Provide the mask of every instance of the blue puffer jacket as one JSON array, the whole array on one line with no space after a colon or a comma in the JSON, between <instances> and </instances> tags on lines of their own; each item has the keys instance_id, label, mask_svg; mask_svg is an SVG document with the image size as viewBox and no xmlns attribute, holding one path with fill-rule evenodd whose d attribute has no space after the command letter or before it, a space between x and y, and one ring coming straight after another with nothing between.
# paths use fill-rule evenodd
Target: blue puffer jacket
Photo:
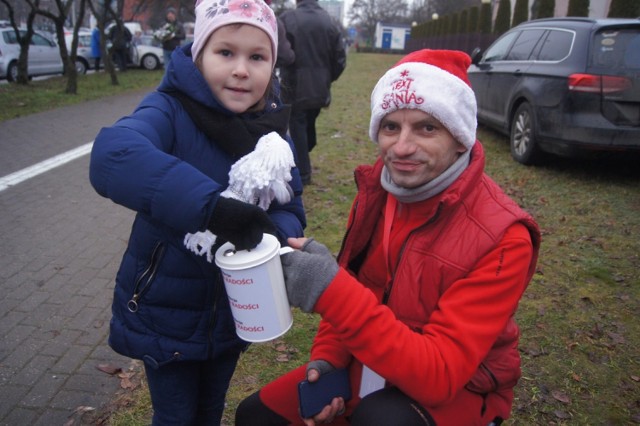
<instances>
[{"instance_id":1,"label":"blue puffer jacket","mask_svg":"<svg viewBox=\"0 0 640 426\"><path fill-rule=\"evenodd\" d=\"M96 138L91 155L90 174L91 183L99 194L137 212L129 242L116 278L109 343L118 353L159 366L177 360L205 360L226 351L241 351L247 344L236 336L234 325L219 269L213 264L187 250L183 244L184 234L205 230L220 194L228 186L228 173L234 161L230 156L198 129L180 102L166 90L178 90L214 110L231 115L214 97L202 75L192 62L189 45L174 52L170 65L158 90L148 95L132 114L121 119L112 127L102 129ZM298 171L294 168L291 185L296 197L289 203L281 206L275 200L268 212L277 227L281 243L287 237L302 236L306 222L301 198L302 186ZM281 103L274 99L268 103L264 114L282 109Z\"/></svg>"}]
</instances>

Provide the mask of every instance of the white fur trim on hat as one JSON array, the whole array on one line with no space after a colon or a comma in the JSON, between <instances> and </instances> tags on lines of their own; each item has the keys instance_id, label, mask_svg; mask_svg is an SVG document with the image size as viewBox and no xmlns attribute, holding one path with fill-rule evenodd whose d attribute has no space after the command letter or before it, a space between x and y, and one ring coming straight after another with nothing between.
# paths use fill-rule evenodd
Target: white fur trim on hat
<instances>
[{"instance_id":1,"label":"white fur trim on hat","mask_svg":"<svg viewBox=\"0 0 640 426\"><path fill-rule=\"evenodd\" d=\"M377 143L380 123L383 117L390 113L400 109L419 109L431 115L444 125L457 141L469 149L474 145L476 138L476 129L477 125L476 116L477 109L475 95L470 86L456 76L436 66L419 62L409 62L400 64L386 72L376 85L371 96L371 116L369 132L370 138Z\"/></svg>"},{"instance_id":2,"label":"white fur trim on hat","mask_svg":"<svg viewBox=\"0 0 640 426\"><path fill-rule=\"evenodd\" d=\"M197 0L195 10L196 18L194 32L194 39L191 49L194 62L213 32L223 26L233 24L245 24L252 25L264 31L270 39L272 50L272 67L274 67L277 56L278 35L276 18L272 9L262 0Z\"/></svg>"}]
</instances>

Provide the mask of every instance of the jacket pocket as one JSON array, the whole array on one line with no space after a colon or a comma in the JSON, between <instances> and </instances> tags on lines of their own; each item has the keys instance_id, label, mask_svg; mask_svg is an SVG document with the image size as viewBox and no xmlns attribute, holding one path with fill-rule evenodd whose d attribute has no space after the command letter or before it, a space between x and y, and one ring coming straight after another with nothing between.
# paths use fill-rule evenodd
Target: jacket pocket
<instances>
[{"instance_id":1,"label":"jacket pocket","mask_svg":"<svg viewBox=\"0 0 640 426\"><path fill-rule=\"evenodd\" d=\"M470 382L466 386L467 390L476 393L480 394L484 394L495 391L498 389L499 384L495 376L484 364L480 364L480 365Z\"/></svg>"},{"instance_id":2,"label":"jacket pocket","mask_svg":"<svg viewBox=\"0 0 640 426\"><path fill-rule=\"evenodd\" d=\"M127 307L130 312L134 313L138 312L140 299L149 289L154 280L161 260L164 253L165 246L162 242L158 242L153 249L148 265L136 281L133 290L132 298L127 303Z\"/></svg>"}]
</instances>

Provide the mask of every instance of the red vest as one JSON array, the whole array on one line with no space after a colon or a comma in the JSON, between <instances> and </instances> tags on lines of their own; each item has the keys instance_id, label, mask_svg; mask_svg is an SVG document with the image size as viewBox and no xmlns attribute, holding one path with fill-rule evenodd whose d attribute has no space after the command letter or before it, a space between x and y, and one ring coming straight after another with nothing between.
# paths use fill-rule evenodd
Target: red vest
<instances>
[{"instance_id":1,"label":"red vest","mask_svg":"<svg viewBox=\"0 0 640 426\"><path fill-rule=\"evenodd\" d=\"M527 277L527 283L534 274L540 243L540 233L536 222L504 193L484 172L484 155L480 143L476 143L472 152L470 165L455 183L439 195L432 213L422 225L413 230L402 248L387 304L399 320L418 332L426 325L441 296L455 281L465 277L483 256L496 247L509 227L519 222L525 225L530 233L534 251ZM339 257L340 265L357 276L365 254L371 241L372 230L376 228L386 201L387 193L380 187L380 177L383 165L380 160L373 166L361 166L356 171L358 191L349 220L349 225ZM519 331L512 317L466 387L470 391L482 394L512 390L520 376L520 359L517 347Z\"/></svg>"}]
</instances>

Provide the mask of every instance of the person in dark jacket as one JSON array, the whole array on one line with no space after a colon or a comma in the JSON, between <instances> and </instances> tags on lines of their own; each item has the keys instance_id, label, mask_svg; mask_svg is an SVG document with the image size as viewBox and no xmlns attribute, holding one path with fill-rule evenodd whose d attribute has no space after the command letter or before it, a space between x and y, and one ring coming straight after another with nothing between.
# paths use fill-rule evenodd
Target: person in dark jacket
<instances>
[{"instance_id":1,"label":"person in dark jacket","mask_svg":"<svg viewBox=\"0 0 640 426\"><path fill-rule=\"evenodd\" d=\"M359 166L355 172L357 191L337 262L326 247L313 239L290 239L290 246L296 250L281 257L289 304L322 316L310 353L310 362L272 381L242 402L236 410L236 426L270 425L433 426L496 426L509 417L514 396L513 390L520 377L519 330L514 317L520 300L535 272L541 240L540 230L533 217L522 209L484 172L485 158L481 143L476 140L476 101L466 73L472 59L464 52L426 49L408 54L382 76L372 92L369 137L380 147L376 164ZM318 410L301 419L298 384L304 380L321 382L336 369L347 369L351 398L347 401L332 387Z\"/></svg>"},{"instance_id":2,"label":"person in dark jacket","mask_svg":"<svg viewBox=\"0 0 640 426\"><path fill-rule=\"evenodd\" d=\"M194 42L173 52L171 62L157 90L147 95L133 113L98 133L91 153L90 180L97 192L136 213L127 248L116 277L109 341L110 346L120 354L144 361L153 407L153 425L215 425L220 423L226 393L239 356L248 344L237 336L220 270L211 260L210 253L227 240L238 250L252 248L259 244L265 232L275 234L284 246L288 237L302 236L306 221L301 197L302 185L298 171L291 163L287 166L289 191L285 199L261 200L259 205L238 200L230 189L232 166L255 155L265 135L276 137L293 160L293 143L287 136L288 110L279 99L279 87L273 73L277 51L277 28L274 14L263 1L230 0L224 13L216 0L204 0L197 4ZM188 238L207 233L215 237L215 244L206 254L187 245Z\"/></svg>"},{"instance_id":3,"label":"person in dark jacket","mask_svg":"<svg viewBox=\"0 0 640 426\"><path fill-rule=\"evenodd\" d=\"M310 184L312 169L309 154L317 142L315 124L322 108L330 106L331 99L330 88L332 82L338 79L346 66L346 52L343 44L341 32L326 11L319 6L317 0L297 0L296 9L284 12L281 16L289 40L296 56L293 64L281 69L284 102L292 104L292 111L290 121L290 132L297 151L297 163L304 184Z\"/></svg>"},{"instance_id":4,"label":"person in dark jacket","mask_svg":"<svg viewBox=\"0 0 640 426\"><path fill-rule=\"evenodd\" d=\"M166 22L164 26L158 30L154 32L154 36L162 43L165 70L168 66L171 59L171 55L174 50L181 45L182 41L186 39L186 35L183 24L177 19L177 12L175 8L169 7L166 12L165 18Z\"/></svg>"},{"instance_id":5,"label":"person in dark jacket","mask_svg":"<svg viewBox=\"0 0 640 426\"><path fill-rule=\"evenodd\" d=\"M292 48L290 43L286 36L286 30L282 21L282 20L277 17L278 31L278 55L276 63L276 68L280 68L292 65L295 60L295 53ZM273 2L270 0L264 0L269 6Z\"/></svg>"},{"instance_id":6,"label":"person in dark jacket","mask_svg":"<svg viewBox=\"0 0 640 426\"><path fill-rule=\"evenodd\" d=\"M127 71L127 64L130 62L129 53L131 46L132 35L129 29L124 24L122 21L118 20L113 24L109 30L108 37L111 42L111 53L115 63L121 72Z\"/></svg>"}]
</instances>

